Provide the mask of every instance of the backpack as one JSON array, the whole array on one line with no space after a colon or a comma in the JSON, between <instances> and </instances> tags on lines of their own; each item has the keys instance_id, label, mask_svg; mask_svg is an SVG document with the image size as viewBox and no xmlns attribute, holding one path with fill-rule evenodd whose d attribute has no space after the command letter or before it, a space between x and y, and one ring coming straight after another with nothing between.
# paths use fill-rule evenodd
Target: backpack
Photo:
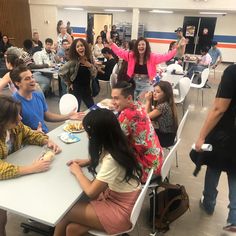
<instances>
[{"instance_id":1,"label":"backpack","mask_svg":"<svg viewBox=\"0 0 236 236\"><path fill-rule=\"evenodd\" d=\"M169 230L169 224L178 218L183 214L189 209L189 198L184 186L179 185L175 185L167 183L161 183L160 185L155 188L156 198L155 221L155 225L156 229L160 232L165 232ZM154 192L150 193L150 211L149 220L152 225L153 219L153 193ZM158 191L160 187L164 189L162 191Z\"/></svg>"}]
</instances>

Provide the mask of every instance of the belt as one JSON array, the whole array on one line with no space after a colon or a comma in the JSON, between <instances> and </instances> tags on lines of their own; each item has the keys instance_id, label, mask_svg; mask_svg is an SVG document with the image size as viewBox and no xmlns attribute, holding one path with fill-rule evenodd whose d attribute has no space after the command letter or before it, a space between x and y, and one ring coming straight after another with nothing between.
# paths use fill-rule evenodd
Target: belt
<instances>
[{"instance_id":1,"label":"belt","mask_svg":"<svg viewBox=\"0 0 236 236\"><path fill-rule=\"evenodd\" d=\"M142 80L144 79L149 80L149 79L148 75L140 74L134 74L133 78L135 79Z\"/></svg>"}]
</instances>

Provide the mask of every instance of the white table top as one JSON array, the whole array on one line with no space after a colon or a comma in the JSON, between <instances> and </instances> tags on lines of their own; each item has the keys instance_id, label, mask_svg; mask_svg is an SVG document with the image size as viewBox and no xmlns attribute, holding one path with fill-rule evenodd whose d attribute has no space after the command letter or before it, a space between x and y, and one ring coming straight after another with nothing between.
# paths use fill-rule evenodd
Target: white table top
<instances>
[{"instance_id":1,"label":"white table top","mask_svg":"<svg viewBox=\"0 0 236 236\"><path fill-rule=\"evenodd\" d=\"M62 152L56 156L52 163L49 171L44 172L7 180L0 181L0 208L4 209L54 227L80 197L83 192L75 178L70 172L68 167L66 164L69 160L77 158L88 158L88 144L86 131L78 134L81 139L79 142L71 144L64 144L57 136L63 132L62 125L49 133L50 138L58 144L62 148ZM8 162L20 165L24 165L31 164L33 160L37 159L42 152L43 148L36 146L28 146L10 155L7 159ZM86 175L91 177L86 168L82 169Z\"/></svg>"},{"instance_id":2,"label":"white table top","mask_svg":"<svg viewBox=\"0 0 236 236\"><path fill-rule=\"evenodd\" d=\"M54 74L54 73L58 73L58 69L52 68L42 68L40 69L32 69L33 72L40 72Z\"/></svg>"}]
</instances>

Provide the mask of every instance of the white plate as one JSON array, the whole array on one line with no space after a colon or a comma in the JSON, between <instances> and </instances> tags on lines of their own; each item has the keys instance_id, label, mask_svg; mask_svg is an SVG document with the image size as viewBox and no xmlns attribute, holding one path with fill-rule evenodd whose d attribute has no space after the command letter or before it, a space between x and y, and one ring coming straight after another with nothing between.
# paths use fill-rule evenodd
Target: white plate
<instances>
[{"instance_id":1,"label":"white plate","mask_svg":"<svg viewBox=\"0 0 236 236\"><path fill-rule=\"evenodd\" d=\"M80 138L73 134L69 133L62 133L60 136L60 138L63 142L68 143L74 143L80 141Z\"/></svg>"},{"instance_id":2,"label":"white plate","mask_svg":"<svg viewBox=\"0 0 236 236\"><path fill-rule=\"evenodd\" d=\"M71 94L66 94L62 96L59 103L59 107L60 113L64 115L68 114L73 110L75 109L77 112L78 106L78 102L75 96Z\"/></svg>"}]
</instances>

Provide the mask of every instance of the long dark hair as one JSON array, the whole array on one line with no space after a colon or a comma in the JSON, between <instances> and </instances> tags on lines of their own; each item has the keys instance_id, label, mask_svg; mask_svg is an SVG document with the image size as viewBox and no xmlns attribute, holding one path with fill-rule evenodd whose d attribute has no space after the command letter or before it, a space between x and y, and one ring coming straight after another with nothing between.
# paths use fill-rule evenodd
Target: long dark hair
<instances>
[{"instance_id":1,"label":"long dark hair","mask_svg":"<svg viewBox=\"0 0 236 236\"><path fill-rule=\"evenodd\" d=\"M91 51L88 44L85 40L81 38L78 38L74 40L70 47L70 52L69 50L70 57L69 55L71 61L72 60L76 60L76 62L79 58L80 57L76 50L76 45L79 40L84 46L85 48L85 55L90 62L91 62Z\"/></svg>"},{"instance_id":2,"label":"long dark hair","mask_svg":"<svg viewBox=\"0 0 236 236\"><path fill-rule=\"evenodd\" d=\"M123 180L128 181L132 178L138 181L141 177L142 173L141 168L138 163L136 157L135 159L134 153L128 144L128 141L125 135L121 129L120 125L115 115L110 111L106 109L96 109L98 110L93 110L88 113L83 120L83 125L85 130L88 134L89 138L89 152L91 159L91 163L89 169L95 176L96 172L96 168L103 152L107 152L111 155L113 159L119 163L125 170L125 175Z\"/></svg>"},{"instance_id":3,"label":"long dark hair","mask_svg":"<svg viewBox=\"0 0 236 236\"><path fill-rule=\"evenodd\" d=\"M8 123L12 123L16 122L21 109L21 107L20 102L14 100L13 97L1 94L0 97L0 105L1 109L0 116L0 136L3 136L5 129L6 131L6 126Z\"/></svg>"},{"instance_id":4,"label":"long dark hair","mask_svg":"<svg viewBox=\"0 0 236 236\"><path fill-rule=\"evenodd\" d=\"M167 81L160 81L160 82L155 84L154 87L159 86L162 91L163 91L164 95L163 99L160 101L154 103L154 107L158 104L156 103L160 104L166 102L170 105L173 116L175 130L177 130L178 126L178 122L177 113L176 104L175 106L174 99L173 90L171 84Z\"/></svg>"},{"instance_id":5,"label":"long dark hair","mask_svg":"<svg viewBox=\"0 0 236 236\"><path fill-rule=\"evenodd\" d=\"M146 45L146 49L144 55L144 62L145 64L150 57L151 51L150 45L147 39L143 37L139 37L135 43L133 50L135 59L137 64L138 62L139 64L140 55L138 49L138 45L140 41L145 41Z\"/></svg>"}]
</instances>

